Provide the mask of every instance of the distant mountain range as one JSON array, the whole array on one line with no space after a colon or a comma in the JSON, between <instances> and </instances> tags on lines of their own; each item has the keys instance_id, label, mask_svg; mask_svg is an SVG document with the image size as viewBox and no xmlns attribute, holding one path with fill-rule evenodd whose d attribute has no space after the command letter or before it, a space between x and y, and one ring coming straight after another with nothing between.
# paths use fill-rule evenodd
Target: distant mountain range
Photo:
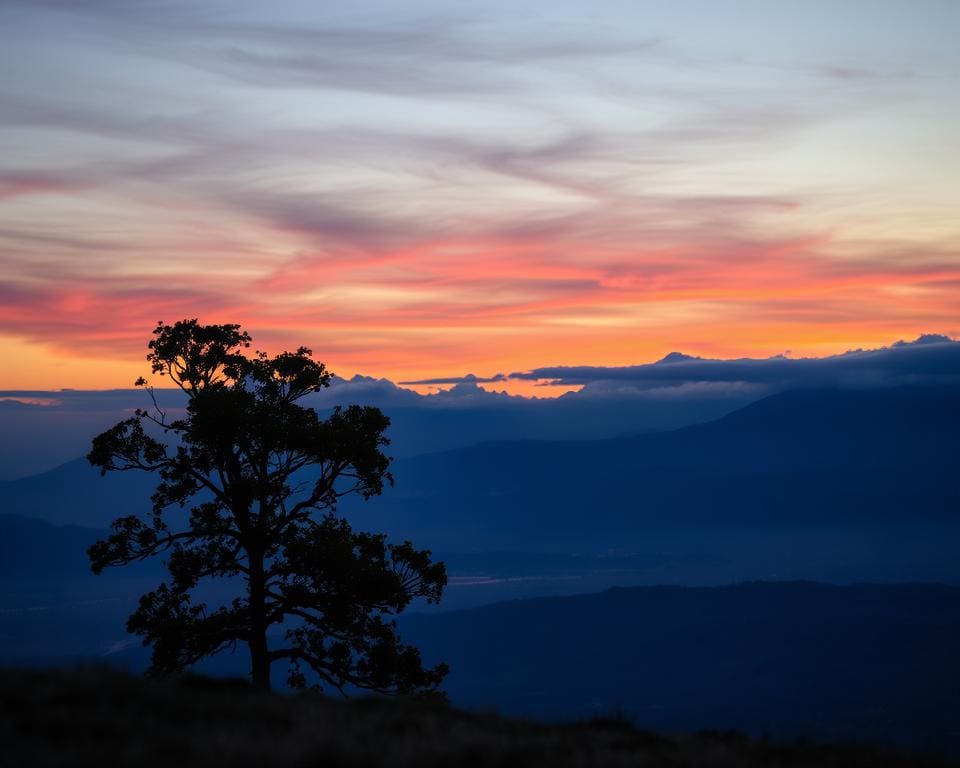
<instances>
[{"instance_id":1,"label":"distant mountain range","mask_svg":"<svg viewBox=\"0 0 960 768\"><path fill-rule=\"evenodd\" d=\"M334 376L330 387L308 397L306 403L322 412L335 405L355 404L380 406L391 418L392 456L406 458L429 451L451 450L491 440L594 440L683 427L717 418L771 394L802 389L923 386L960 387L960 342L940 334L924 334L910 342L901 341L876 349L858 349L822 358L794 358L782 355L765 358L711 359L674 351L653 363L621 366L557 366L483 377L467 375L406 382L436 390L426 396L385 379L356 375L349 379ZM149 403L144 391L136 389L95 391L66 389L54 391L0 390L0 479L15 479L49 469L89 450L91 437ZM522 380L542 385L546 398L532 398L485 390L481 385L494 388L509 380ZM183 407L184 397L176 388L156 390L160 403L171 413ZM558 398L552 384L575 389Z\"/></svg>"},{"instance_id":2,"label":"distant mountain range","mask_svg":"<svg viewBox=\"0 0 960 768\"><path fill-rule=\"evenodd\" d=\"M960 485L956 481L956 436L960 427L960 390L902 388L878 390L826 390L789 392L768 397L713 422L669 432L598 441L492 443L397 461L395 491L355 513L374 527L385 526L399 534L425 537L437 546L572 550L638 547L652 531L675 530L721 531L744 527L757 530L816 529L885 524L953 525L960 522Z\"/></svg>"},{"instance_id":3,"label":"distant mountain range","mask_svg":"<svg viewBox=\"0 0 960 768\"><path fill-rule=\"evenodd\" d=\"M484 391L475 382L461 383L449 390L424 397L385 380L356 377L348 381L337 379L329 389L309 396L305 402L323 414L335 405L353 403L381 407L390 417L391 455L404 458L428 451L446 450L491 440L516 439L598 439L616 435L677 428L718 417L763 396L756 388L709 388L666 397L656 392L583 392L560 397L528 398ZM0 482L46 471L89 451L91 438L150 402L143 390L35 392L0 391L0 464ZM157 390L161 405L172 414L183 406L184 398L178 390Z\"/></svg>"},{"instance_id":4,"label":"distant mountain range","mask_svg":"<svg viewBox=\"0 0 960 768\"><path fill-rule=\"evenodd\" d=\"M395 461L396 486L370 502L345 503L342 509L360 527L381 530L442 552L521 552L596 555L640 555L674 564L646 575L670 583L715 583L750 578L812 578L833 581L960 580L960 484L956 480L956 435L960 433L960 389L902 387L886 389L793 391L768 397L712 422L672 431L593 441L516 441L488 443ZM60 524L105 528L118 515L147 512L155 478L141 473L115 473L102 478L81 459L41 475L0 484L0 513L34 517Z\"/></svg>"}]
</instances>

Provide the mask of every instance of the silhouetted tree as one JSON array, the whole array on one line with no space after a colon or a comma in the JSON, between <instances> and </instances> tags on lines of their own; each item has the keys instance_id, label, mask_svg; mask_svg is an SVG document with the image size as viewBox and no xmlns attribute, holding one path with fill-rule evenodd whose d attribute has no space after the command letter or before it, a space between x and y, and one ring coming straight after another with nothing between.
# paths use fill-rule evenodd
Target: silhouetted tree
<instances>
[{"instance_id":1,"label":"silhouetted tree","mask_svg":"<svg viewBox=\"0 0 960 768\"><path fill-rule=\"evenodd\" d=\"M261 352L246 354L252 338L237 325L199 325L195 319L168 325L159 323L148 346L153 372L169 379L187 395L185 416L172 420L159 405L154 391L142 377L135 383L148 391L153 405L96 437L87 459L102 472L139 470L158 474L150 518L127 516L113 521L111 536L88 549L94 573L166 552L170 580L142 597L126 628L152 646L152 674L173 673L240 641L249 645L253 685L269 689L271 663L289 661L288 683L298 688L311 683L344 691L352 686L387 693L417 693L435 690L448 670L444 664L425 670L417 649L400 643L393 617L418 597L438 602L446 582L445 567L408 543L388 544L384 535L354 532L347 521L335 515L337 501L350 493L373 498L392 478L383 452L389 420L377 407L337 407L326 420L298 401L329 385L331 375L306 347L270 357ZM202 579L235 576L238 595L228 604L211 609L190 599ZM281 624L283 641L270 646L268 629ZM169 446L161 440L163 433L176 438Z\"/></svg>"}]
</instances>

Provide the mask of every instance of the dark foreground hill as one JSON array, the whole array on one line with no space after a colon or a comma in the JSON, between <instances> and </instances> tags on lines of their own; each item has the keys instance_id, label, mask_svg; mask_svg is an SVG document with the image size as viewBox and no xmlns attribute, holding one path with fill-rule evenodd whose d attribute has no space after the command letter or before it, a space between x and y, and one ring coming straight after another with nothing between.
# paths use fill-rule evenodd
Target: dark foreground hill
<instances>
[{"instance_id":1,"label":"dark foreground hill","mask_svg":"<svg viewBox=\"0 0 960 768\"><path fill-rule=\"evenodd\" d=\"M645 728L669 732L735 728L750 735L895 745L902 748L960 754L960 588L934 584L832 586L812 583L756 583L714 588L642 587L565 597L507 601L470 610L400 616L403 639L421 648L428 662L447 661L452 670L443 687L455 706L558 721L579 720L618 710ZM71 667L79 661L107 663L139 672L146 667L148 653L123 631L123 619L136 605L133 597L123 602L106 599L0 610L0 666ZM249 671L249 656L243 646L202 663L199 672L241 677ZM285 668L275 668L275 686L283 685Z\"/></svg>"},{"instance_id":2,"label":"dark foreground hill","mask_svg":"<svg viewBox=\"0 0 960 768\"><path fill-rule=\"evenodd\" d=\"M332 701L312 696L260 695L240 684L193 678L164 683L148 682L101 668L66 672L0 671L0 763L21 768L64 766L151 766L285 767L292 766L440 767L613 766L791 767L947 766L946 762L930 757L905 756L866 746L852 747L752 741L734 732L704 732L693 736L669 737L635 729L615 718L568 725L551 725L460 712L435 705L378 700Z\"/></svg>"}]
</instances>

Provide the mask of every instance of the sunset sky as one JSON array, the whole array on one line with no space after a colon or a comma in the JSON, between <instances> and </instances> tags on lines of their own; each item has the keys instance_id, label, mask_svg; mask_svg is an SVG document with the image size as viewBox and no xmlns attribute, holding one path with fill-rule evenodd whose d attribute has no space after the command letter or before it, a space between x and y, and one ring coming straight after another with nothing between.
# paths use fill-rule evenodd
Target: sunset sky
<instances>
[{"instance_id":1,"label":"sunset sky","mask_svg":"<svg viewBox=\"0 0 960 768\"><path fill-rule=\"evenodd\" d=\"M960 3L950 0L807 2L382 2L139 2L131 0L4 0L0 5L0 389L126 387L144 370L145 343L156 321L241 322L268 351L306 344L336 372L404 380L521 371L552 365L622 365L652 361L672 350L717 357L826 354L934 333L960 336Z\"/></svg>"}]
</instances>

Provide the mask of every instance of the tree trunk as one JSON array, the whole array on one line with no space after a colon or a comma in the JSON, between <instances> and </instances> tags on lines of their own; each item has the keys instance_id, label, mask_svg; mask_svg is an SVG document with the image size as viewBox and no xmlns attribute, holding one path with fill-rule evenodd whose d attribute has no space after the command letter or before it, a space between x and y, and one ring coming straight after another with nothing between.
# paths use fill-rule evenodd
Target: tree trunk
<instances>
[{"instance_id":1,"label":"tree trunk","mask_svg":"<svg viewBox=\"0 0 960 768\"><path fill-rule=\"evenodd\" d=\"M249 589L250 633L248 640L251 658L251 676L254 689L270 691L270 661L266 636L267 626L265 611L265 581L262 556L250 556Z\"/></svg>"}]
</instances>

